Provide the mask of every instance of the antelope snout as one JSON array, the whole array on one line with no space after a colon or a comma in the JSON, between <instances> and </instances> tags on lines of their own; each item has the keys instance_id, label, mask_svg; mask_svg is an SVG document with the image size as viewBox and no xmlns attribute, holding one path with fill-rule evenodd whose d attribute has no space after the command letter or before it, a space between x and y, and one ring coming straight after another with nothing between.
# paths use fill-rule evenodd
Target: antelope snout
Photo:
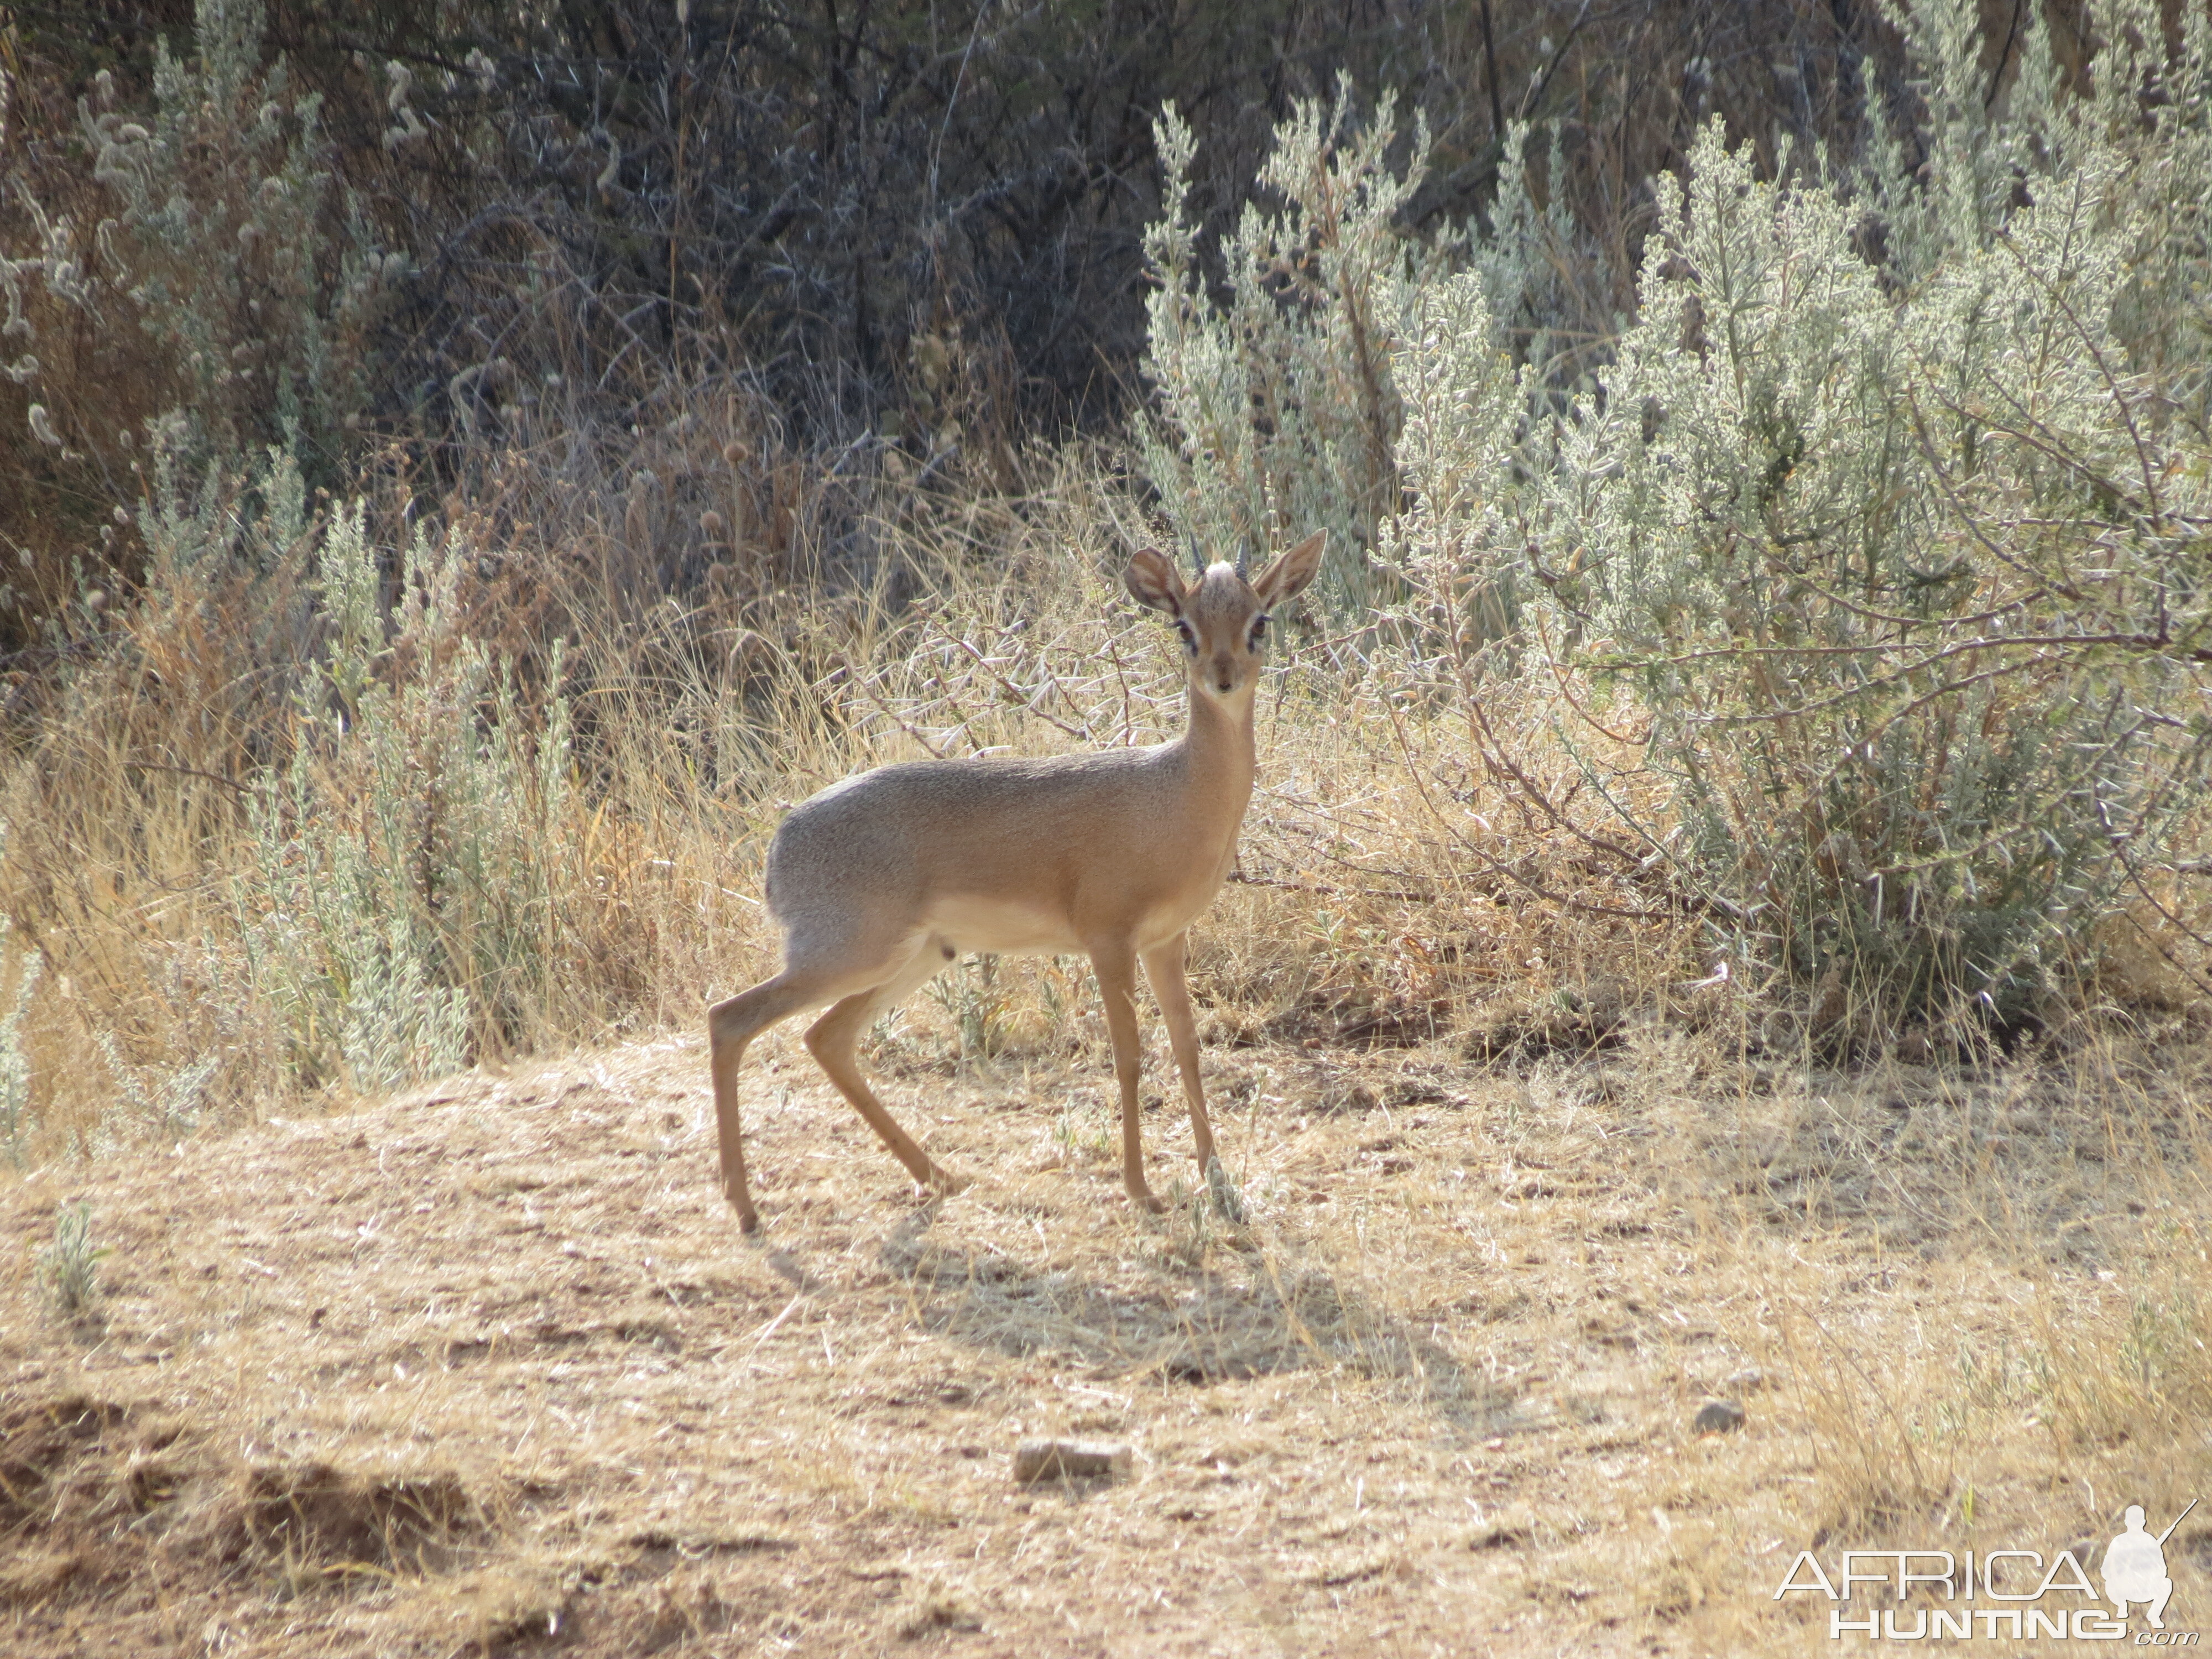
<instances>
[{"instance_id":1,"label":"antelope snout","mask_svg":"<svg viewBox=\"0 0 2212 1659\"><path fill-rule=\"evenodd\" d=\"M1236 682L1234 659L1225 653L1216 656L1212 667L1212 678L1218 690L1225 695L1234 690Z\"/></svg>"}]
</instances>

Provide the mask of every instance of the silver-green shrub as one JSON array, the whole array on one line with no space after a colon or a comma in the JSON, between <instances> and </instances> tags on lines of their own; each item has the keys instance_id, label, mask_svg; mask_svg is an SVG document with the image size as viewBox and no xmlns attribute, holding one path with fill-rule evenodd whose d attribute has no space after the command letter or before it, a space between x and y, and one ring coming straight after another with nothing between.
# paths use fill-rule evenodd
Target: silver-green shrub
<instances>
[{"instance_id":1,"label":"silver-green shrub","mask_svg":"<svg viewBox=\"0 0 2212 1659\"><path fill-rule=\"evenodd\" d=\"M37 1276L55 1312L64 1317L77 1317L89 1313L100 1293L97 1264L111 1252L92 1243L92 1206L89 1200L80 1200L57 1212L53 1240L37 1253Z\"/></svg>"},{"instance_id":2,"label":"silver-green shrub","mask_svg":"<svg viewBox=\"0 0 2212 1659\"><path fill-rule=\"evenodd\" d=\"M2201 7L2178 8L2180 50L2168 52L2160 7L2142 0L2100 9L2106 40L2094 89L2099 101L2094 118L2127 163L2106 187L2113 216L2126 237L2127 274L2116 301L2113 328L2128 346L2133 368L2146 375L2201 441L2212 428L2212 15Z\"/></svg>"},{"instance_id":3,"label":"silver-green shrub","mask_svg":"<svg viewBox=\"0 0 2212 1659\"><path fill-rule=\"evenodd\" d=\"M1559 231L1559 218L1528 209L1521 167L1525 131L1513 132L1499 203L1514 234L1484 244L1462 227L1434 239L1411 237L1397 222L1430 166L1427 121L1416 119L1401 168L1393 168L1396 100L1385 94L1370 123L1356 125L1350 84L1339 84L1333 106L1304 99L1277 130L1260 182L1279 208L1249 204L1218 251L1229 303L1212 300L1190 204L1191 131L1169 106L1155 127L1168 212L1146 231L1143 246L1154 276L1144 368L1159 394L1159 425L1139 420L1143 465L1178 532L1206 557L1266 557L1296 536L1328 528L1330 545L1317 596L1341 618L1396 593L1377 574L1382 531L1401 509L1403 481L1395 447L1404 414L1393 360L1415 297L1477 250L1495 306L1540 311L1547 276L1523 255L1537 230Z\"/></svg>"},{"instance_id":4,"label":"silver-green shrub","mask_svg":"<svg viewBox=\"0 0 2212 1659\"><path fill-rule=\"evenodd\" d=\"M386 252L350 194L333 208L318 94L300 91L283 58L261 69L264 16L259 0L197 0L194 58L179 58L156 37L153 111L114 110L108 77L79 106L82 137L115 211L91 224L47 211L16 181L40 244L31 258L0 261L10 376L34 386L40 374L34 321L24 306L26 280L33 280L96 340L134 322L155 345L176 398L173 443L191 471L216 461L233 465L267 444L283 441L317 465L344 447L344 432L368 404L368 329L407 269L403 257ZM57 432L54 443L93 441L109 435Z\"/></svg>"},{"instance_id":5,"label":"silver-green shrub","mask_svg":"<svg viewBox=\"0 0 2212 1659\"><path fill-rule=\"evenodd\" d=\"M1424 239L1399 222L1426 174L1430 143L1425 121L1401 136L1389 94L1363 125L1348 83L1340 83L1333 106L1303 100L1278 127L1259 184L1280 206L1249 204L1218 251L1227 302L1214 300L1189 200L1193 137L1171 106L1156 125L1167 211L1144 239L1153 279L1145 371L1157 389L1160 419L1137 428L1146 471L1174 525L1207 559L1246 554L1254 561L1317 527L1331 533L1318 595L1340 621L1408 599L1396 528L1409 480L1399 440L1407 408L1401 383L1408 329L1434 326L1435 291L1453 284L1455 307L1479 301L1542 382L1549 331L1569 306L1559 280L1573 234L1562 201L1539 204L1524 158L1529 130L1517 124L1508 132L1488 234L1459 225ZM1502 576L1465 600L1492 634L1511 602ZM1471 270L1468 289L1453 276Z\"/></svg>"},{"instance_id":6,"label":"silver-green shrub","mask_svg":"<svg viewBox=\"0 0 2212 1659\"><path fill-rule=\"evenodd\" d=\"M1395 323L1413 289L1443 264L1442 252L1397 234L1391 220L1422 179L1429 146L1425 122L1419 124L1403 172L1389 167L1395 103L1386 95L1371 124L1353 126L1349 87L1341 87L1332 113L1318 100L1301 100L1277 131L1260 184L1281 199L1277 211L1249 203L1219 252L1230 295L1224 310L1209 296L1188 200L1194 138L1171 105L1155 125L1169 210L1144 239L1154 277L1145 369L1156 386L1165 428L1139 426L1146 468L1176 526L1207 558L1247 556L1258 562L1294 534L1327 527L1331 548L1319 590L1336 611L1355 611L1370 599L1370 562L1380 522L1396 510L1399 487L1392 448L1401 417L1389 362Z\"/></svg>"},{"instance_id":7,"label":"silver-green shrub","mask_svg":"<svg viewBox=\"0 0 2212 1659\"><path fill-rule=\"evenodd\" d=\"M153 1072L143 1075L131 1064L113 1035L105 1030L95 1033L96 1042L108 1064L130 1121L139 1132L161 1139L191 1134L199 1126L204 1092L222 1061L220 1054L208 1053L171 1073ZM113 1138L116 1127L103 1119L100 1127L104 1138Z\"/></svg>"},{"instance_id":8,"label":"silver-green shrub","mask_svg":"<svg viewBox=\"0 0 2212 1659\"><path fill-rule=\"evenodd\" d=\"M1520 459L1527 441L1523 416L1537 373L1525 367L1517 375L1498 342L1489 295L1497 287L1478 268L1425 284L1407 297L1392 362L1403 412L1395 456L1413 505L1382 527L1382 562L1400 576L1411 604L1398 607L1401 641L1416 657L1464 664L1475 646L1506 636L1513 621L1514 575L1521 551Z\"/></svg>"},{"instance_id":9,"label":"silver-green shrub","mask_svg":"<svg viewBox=\"0 0 2212 1659\"><path fill-rule=\"evenodd\" d=\"M465 633L457 595L463 552L453 541L434 549L419 532L395 571L402 597L387 640L377 559L359 506L338 512L323 531L318 568L330 639L322 672L301 696L298 739L289 766L261 784L252 807L258 860L235 886L256 981L285 1024L293 1069L309 1084L342 1078L359 1091L378 1091L460 1067L481 1040L500 1044L521 1037L565 961L561 884L569 864L569 712L558 690L547 698L542 722L524 718L512 670ZM557 645L549 671L557 688L562 664Z\"/></svg>"},{"instance_id":10,"label":"silver-green shrub","mask_svg":"<svg viewBox=\"0 0 2212 1659\"><path fill-rule=\"evenodd\" d=\"M1439 688L1438 665L1497 669L1513 659L1476 649L1514 624L1566 687L1595 678L1620 697L1607 709L1557 696L1554 729L1583 764L1583 798L1616 813L1644 871L1705 914L1740 963L1808 989L1819 1025L1863 1036L1917 1022L2015 1021L2092 958L2101 929L2128 903L2150 915L2178 878L2172 844L2204 796L2212 474L2205 416L2212 307L2212 22L2189 8L2175 46L2145 0L2099 9L2103 46L2080 93L2063 88L2038 19L2026 19L2016 71L1993 99L1972 7L1923 7L1900 21L1921 68L1910 133L1886 125L1863 159L1787 154L1771 177L1708 126L1679 179L1661 179L1662 221L1647 245L1636 314L1598 378L1553 419L1540 368L1514 370L1504 346L1540 322L1542 253L1559 228L1509 202L1456 273L1438 259L1395 251L1364 292L1388 299L1370 337L1389 339L1394 473L1411 500L1370 518L1407 673ZM1226 260L1237 300L1224 319L1193 299L1187 226L1156 228L1155 371L1184 471L1151 461L1164 494L1244 525L1280 502L1340 528L1365 487L1304 404L1269 392L1310 426L1238 420L1271 375L1334 395L1343 378L1317 310L1281 306L1250 276L1298 255L1297 226L1250 213ZM1328 144L1309 112L1279 132L1273 179L1331 179ZM1617 788L1624 737L1665 788ZM1185 157L1169 127L1162 142L1178 191Z\"/></svg>"},{"instance_id":11,"label":"silver-green shrub","mask_svg":"<svg viewBox=\"0 0 2212 1659\"><path fill-rule=\"evenodd\" d=\"M2204 434L2166 367L2187 324L2147 322L2146 306L2203 317L2202 206L2144 208L2142 178L2197 177L2203 166L2203 58L2170 66L2182 100L2151 102L2112 65L2100 100L2060 99L2033 16L2021 80L1994 112L1985 108L1972 27L1936 7L1922 49L1933 136L1923 166L1907 177L1893 146L1862 173L1796 157L1774 181L1709 126L1674 181L1641 273L1639 312L1599 393L1578 400L1526 513L1563 647L1634 691L1648 717L1647 757L1674 786L1663 817L1627 812L1630 826L1750 954L1884 1024L1954 1016L1970 1002L2002 1021L2023 1015L2127 893L2146 896L2172 833L2200 797L2209 724L2203 704L2212 480Z\"/></svg>"}]
</instances>

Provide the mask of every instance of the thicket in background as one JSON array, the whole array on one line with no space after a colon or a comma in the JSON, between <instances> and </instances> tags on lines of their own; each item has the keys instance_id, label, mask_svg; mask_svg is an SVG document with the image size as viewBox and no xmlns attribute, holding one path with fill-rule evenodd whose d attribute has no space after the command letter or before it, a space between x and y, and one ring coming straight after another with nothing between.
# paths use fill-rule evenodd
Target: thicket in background
<instances>
[{"instance_id":1,"label":"thicket in background","mask_svg":"<svg viewBox=\"0 0 2212 1659\"><path fill-rule=\"evenodd\" d=\"M2100 14L2111 46L2069 89L2039 17L2013 31L2016 73L1997 87L1969 9L1899 16L1920 73L1914 106L1893 112L1857 155L1786 145L1768 173L1713 120L1693 145L1643 255L1636 319L1568 399L1549 354L1509 355L1558 319L1544 276L1577 252L1565 216L1537 207L1521 131L1490 229L1410 246L1392 232L1427 162L1425 131L1394 172L1389 102L1356 134L1307 105L1281 127L1259 184L1283 210L1251 209L1221 247L1231 295L1214 305L1196 277L1195 230L1178 204L1192 140L1170 112L1160 135L1171 209L1153 228L1152 372L1166 423L1145 443L1148 470L1177 522L1255 554L1308 520L1336 531L1338 621L1397 615L1407 673L1469 664L1501 676L1529 648L1559 690L1547 717L1601 817L1583 833L1655 894L1699 908L1739 985L1796 984L1821 1030L1863 1039L2007 1030L2049 1014L2124 915L2176 939L2177 840L2202 800L2207 738L2203 560L2211 506L2201 358L2212 164L2212 21L2134 3ZM1623 737L1668 786L1658 799L1621 785ZM1493 765L1493 781L1553 808L1554 792ZM1373 580L1375 554L1416 602Z\"/></svg>"},{"instance_id":2,"label":"thicket in background","mask_svg":"<svg viewBox=\"0 0 2212 1659\"><path fill-rule=\"evenodd\" d=\"M1875 7L1778 0L1724 9L1696 3L1344 6L1294 0L1230 6L786 5L765 0L639 1L553 9L501 0L381 0L363 7L269 0L261 61L236 73L249 88L283 55L276 114L240 106L239 133L193 139L238 167L203 184L191 158L126 153L189 174L195 211L278 172L256 124L271 118L323 185L313 308L329 336L340 427L362 392L362 438L428 500L464 492L504 534L581 511L650 536L654 551L622 575L690 601L728 564L750 585L824 578L863 586L900 561L855 485L888 471L933 492L1019 489L1022 449L1032 432L1109 432L1146 398L1146 227L1161 216L1155 118L1171 102L1197 140L1188 210L1206 241L1235 228L1278 124L1352 74L1362 107L1395 88L1405 135L1425 115L1431 163L1396 215L1395 234L1421 238L1488 214L1515 123L1534 121L1560 145L1553 205L1573 219L1586 257L1555 264L1552 353L1599 354L1629 307L1651 174L1676 165L1704 115L1721 111L1770 158L1784 135L1853 145L1869 98L1896 95L1902 48ZM135 582L145 550L128 526L98 531L130 479L86 442L186 403L190 374L111 318L93 335L59 314L40 345L42 390L0 384L0 534L30 560L7 573L24 603L0 615L0 649L50 650L82 586ZM42 257L27 200L79 228L85 273L103 276L95 228L118 211L83 121L155 131L157 41L189 64L198 0L100 0L3 19L10 98L0 158L0 255ZM293 191L283 234L264 225L261 264L303 241L306 191ZM208 208L210 268L227 269L223 242L252 216ZM356 305L346 259L382 248L383 275ZM733 471L762 509L740 525L716 499ZM36 400L81 459L33 435L24 412ZM256 12L225 5L210 22L239 34ZM1984 24L1993 63L2007 23L1994 0ZM299 457L311 483L337 488L315 452ZM258 337L227 321L224 353ZM208 352L198 373L240 370Z\"/></svg>"}]
</instances>

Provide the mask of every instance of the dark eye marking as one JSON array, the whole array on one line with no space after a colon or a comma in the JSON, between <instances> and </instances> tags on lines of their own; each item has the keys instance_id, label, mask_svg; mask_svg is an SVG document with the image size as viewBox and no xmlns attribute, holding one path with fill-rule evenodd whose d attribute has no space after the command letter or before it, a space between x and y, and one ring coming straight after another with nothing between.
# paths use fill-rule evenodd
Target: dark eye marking
<instances>
[{"instance_id":1,"label":"dark eye marking","mask_svg":"<svg viewBox=\"0 0 2212 1659\"><path fill-rule=\"evenodd\" d=\"M1255 616L1250 625L1250 638L1255 643L1262 641L1265 637L1267 626L1271 618L1268 613L1261 612Z\"/></svg>"},{"instance_id":2,"label":"dark eye marking","mask_svg":"<svg viewBox=\"0 0 2212 1659\"><path fill-rule=\"evenodd\" d=\"M1197 648L1197 637L1194 628L1188 619L1178 617L1176 623L1185 648L1194 653Z\"/></svg>"}]
</instances>

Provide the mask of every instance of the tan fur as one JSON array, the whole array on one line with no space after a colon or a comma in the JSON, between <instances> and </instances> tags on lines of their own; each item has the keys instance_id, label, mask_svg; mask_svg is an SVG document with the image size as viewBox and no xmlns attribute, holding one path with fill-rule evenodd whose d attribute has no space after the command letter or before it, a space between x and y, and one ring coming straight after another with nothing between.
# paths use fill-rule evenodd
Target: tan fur
<instances>
[{"instance_id":1,"label":"tan fur","mask_svg":"<svg viewBox=\"0 0 2212 1659\"><path fill-rule=\"evenodd\" d=\"M871 1024L963 951L1089 954L1105 1006L1122 1111L1124 1182L1133 1202L1158 1210L1142 1173L1134 975L1139 960L1160 1003L1190 1109L1200 1171L1214 1155L1183 969L1186 928L1212 900L1231 868L1255 769L1253 700L1265 645L1251 640L1254 620L1304 588L1317 569L1325 538L1319 532L1278 558L1255 583L1222 562L1188 586L1167 556L1148 548L1133 556L1124 578L1133 597L1176 620L1186 653L1190 716L1183 736L1162 746L1036 760L925 761L884 767L834 785L794 808L773 839L764 878L769 910L786 933L784 969L773 979L711 1007L708 1017L723 1189L747 1232L757 1226L744 1162L736 1085L745 1046L764 1029L795 1012L830 1005L805 1039L826 1073L919 1182L945 1190L953 1184L884 1110L860 1076L854 1046Z\"/></svg>"}]
</instances>

